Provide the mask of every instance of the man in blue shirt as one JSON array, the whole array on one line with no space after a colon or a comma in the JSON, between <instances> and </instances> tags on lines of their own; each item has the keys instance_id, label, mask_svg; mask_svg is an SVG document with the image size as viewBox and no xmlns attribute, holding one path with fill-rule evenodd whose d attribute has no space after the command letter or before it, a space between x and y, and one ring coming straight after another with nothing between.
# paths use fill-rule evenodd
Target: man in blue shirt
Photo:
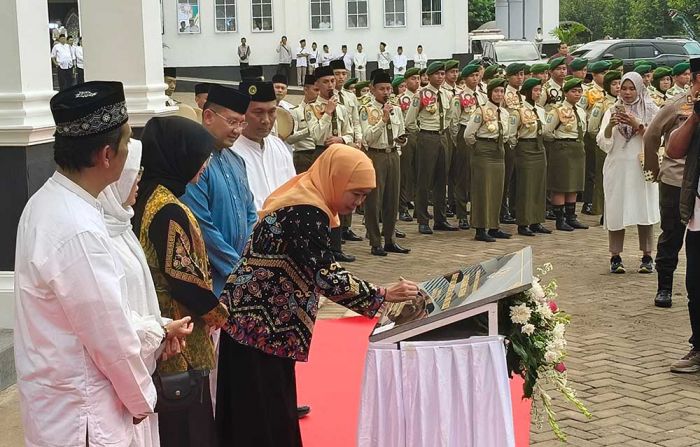
<instances>
[{"instance_id":1,"label":"man in blue shirt","mask_svg":"<svg viewBox=\"0 0 700 447\"><path fill-rule=\"evenodd\" d=\"M246 167L242 158L229 149L240 135L246 124L244 115L250 100L249 96L235 89L212 84L207 101L203 106L202 124L215 139L216 143L208 166L202 174L198 183L188 185L186 194L180 199L191 209L200 225L212 271L214 293L218 296L222 290L227 278L240 258L241 254L257 218L253 197L247 181Z\"/></svg>"}]
</instances>

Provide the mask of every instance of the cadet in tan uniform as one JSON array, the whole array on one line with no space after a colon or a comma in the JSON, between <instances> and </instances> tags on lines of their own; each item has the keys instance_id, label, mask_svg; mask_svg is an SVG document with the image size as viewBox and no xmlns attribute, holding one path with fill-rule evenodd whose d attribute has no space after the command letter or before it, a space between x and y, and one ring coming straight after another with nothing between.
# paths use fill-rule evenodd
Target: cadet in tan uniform
<instances>
[{"instance_id":1,"label":"cadet in tan uniform","mask_svg":"<svg viewBox=\"0 0 700 447\"><path fill-rule=\"evenodd\" d=\"M545 116L545 110L536 103L542 91L542 81L536 78L532 78L524 81L520 91L524 99L522 106L511 116L510 131L510 144L515 148L517 173L516 180L516 217L518 228L518 234L526 236L533 236L537 233L550 234L551 230L545 228L542 224L545 220L545 206L547 163L542 133Z\"/></svg>"},{"instance_id":2,"label":"cadet in tan uniform","mask_svg":"<svg viewBox=\"0 0 700 447\"><path fill-rule=\"evenodd\" d=\"M689 62L682 62L675 65L672 70L673 86L666 91L667 98L671 98L677 95L686 93L688 89L688 85L690 81L690 66Z\"/></svg>"},{"instance_id":3,"label":"cadet in tan uniform","mask_svg":"<svg viewBox=\"0 0 700 447\"><path fill-rule=\"evenodd\" d=\"M605 96L595 102L589 115L587 132L587 136L596 138L601 126L603 116L608 109L614 105L620 90L621 80L622 75L618 70L606 72L603 81ZM598 147L596 141L595 157L594 190L590 212L591 215L602 215L604 208L603 173L603 167L607 154Z\"/></svg>"},{"instance_id":4,"label":"cadet in tan uniform","mask_svg":"<svg viewBox=\"0 0 700 447\"><path fill-rule=\"evenodd\" d=\"M349 109L340 103L335 88L336 79L330 66L323 66L315 69L316 85L319 89L319 95L317 100L311 108L313 112L312 121L308 121L309 131L315 143L315 157L318 157L330 144L339 143L354 146L354 138ZM351 262L355 260L354 256L342 252L343 230L340 226L331 230L331 248L334 252L335 259L342 262ZM360 237L355 235L356 240L364 240Z\"/></svg>"},{"instance_id":5,"label":"cadet in tan uniform","mask_svg":"<svg viewBox=\"0 0 700 447\"><path fill-rule=\"evenodd\" d=\"M530 68L531 76L538 79L542 80L543 84L547 82L549 78L548 72L549 68L549 65L545 63L535 63Z\"/></svg>"},{"instance_id":6,"label":"cadet in tan uniform","mask_svg":"<svg viewBox=\"0 0 700 447\"><path fill-rule=\"evenodd\" d=\"M500 222L503 224L513 224L517 222L511 213L515 211L515 195L514 178L515 160L516 156L515 151L515 146L508 143L505 146L505 166L504 185L502 202L500 214ZM512 63L506 67L505 73L508 84L505 90L505 96L504 105L511 116L517 115L523 103L519 90L524 81L524 70L525 64L519 63Z\"/></svg>"},{"instance_id":7,"label":"cadet in tan uniform","mask_svg":"<svg viewBox=\"0 0 700 447\"><path fill-rule=\"evenodd\" d=\"M641 75L643 80L644 85L647 89L651 86L651 82L653 79L653 70L651 65L644 64L640 64L635 66L634 71Z\"/></svg>"},{"instance_id":8,"label":"cadet in tan uniform","mask_svg":"<svg viewBox=\"0 0 700 447\"><path fill-rule=\"evenodd\" d=\"M510 120L508 111L501 106L505 95L506 79L492 79L487 86L488 102L476 108L465 130L464 137L467 143L474 146L471 162L471 208L472 226L476 228L476 240L487 242L494 242L498 239L509 239L511 235L499 230L499 213L503 191L505 143L510 134L508 125Z\"/></svg>"},{"instance_id":9,"label":"cadet in tan uniform","mask_svg":"<svg viewBox=\"0 0 700 447\"><path fill-rule=\"evenodd\" d=\"M543 85L543 92L538 103L540 106L544 107L547 112L556 104L563 102L563 95L562 88L564 84L567 70L564 57L558 57L550 61L549 66L550 79Z\"/></svg>"},{"instance_id":10,"label":"cadet in tan uniform","mask_svg":"<svg viewBox=\"0 0 700 447\"><path fill-rule=\"evenodd\" d=\"M395 227L399 205L400 175L400 164L399 147L407 143L403 115L399 107L388 102L392 91L391 77L383 70L372 77L373 95L372 101L360 108L360 122L369 157L373 163L376 175L376 187L367 197L365 204L365 224L369 236L372 256L386 256L388 252L408 254L411 249L403 248L395 242ZM380 219L383 227L380 232ZM382 235L384 240L382 245Z\"/></svg>"},{"instance_id":11,"label":"cadet in tan uniform","mask_svg":"<svg viewBox=\"0 0 700 447\"><path fill-rule=\"evenodd\" d=\"M355 95L357 99L359 105L363 105L367 103L371 99L371 95L370 82L368 81L360 81L355 86Z\"/></svg>"},{"instance_id":12,"label":"cadet in tan uniform","mask_svg":"<svg viewBox=\"0 0 700 447\"><path fill-rule=\"evenodd\" d=\"M586 112L577 105L582 95L581 79L572 78L563 85L562 91L565 96L564 102L553 106L547 116L544 128L544 138L554 141L549 152L548 163L548 188L551 192L551 200L556 218L556 229L563 231L572 231L576 229L587 229L588 227L578 221L576 214L576 200L578 192L582 191L584 187L585 169L585 152L583 140L586 129Z\"/></svg>"},{"instance_id":13,"label":"cadet in tan uniform","mask_svg":"<svg viewBox=\"0 0 700 447\"><path fill-rule=\"evenodd\" d=\"M413 132L407 131L407 142L401 149L401 181L399 211L399 219L406 222L410 222L414 220L408 211L414 207L413 202L415 194L415 150L417 142L417 132ZM412 67L406 71L404 78L406 85L406 91L398 96L398 104L405 119L412 100L420 86L420 77L418 68Z\"/></svg>"},{"instance_id":14,"label":"cadet in tan uniform","mask_svg":"<svg viewBox=\"0 0 700 447\"><path fill-rule=\"evenodd\" d=\"M453 155L456 149L456 142L452 137L451 133L448 131L447 136L448 143L446 155L447 189L448 196L446 217L454 217L455 213L454 186L455 180L452 165ZM457 84L460 72L459 67L459 61L455 60L446 60L445 65L446 70L445 81L441 87L448 93L448 99L451 103L453 98L461 91ZM452 116L449 114L448 123L448 129L452 124Z\"/></svg>"},{"instance_id":15,"label":"cadet in tan uniform","mask_svg":"<svg viewBox=\"0 0 700 447\"><path fill-rule=\"evenodd\" d=\"M488 100L487 96L477 91L480 76L478 64L469 64L461 71L460 78L465 81L464 88L452 101L451 113L453 117L451 129L452 135L457 144L453 159L452 167L454 171L455 189L456 214L459 220L459 228L465 230L471 229L467 211L467 204L470 200L469 196L471 177L471 158L473 151L473 145L467 143L463 136L472 114L478 107L486 104Z\"/></svg>"},{"instance_id":16,"label":"cadet in tan uniform","mask_svg":"<svg viewBox=\"0 0 700 447\"><path fill-rule=\"evenodd\" d=\"M315 154L316 144L310 132L309 123L315 120L314 112L312 109L319 95L319 89L315 84L316 79L314 75L306 75L304 81L304 97L300 104L292 108L290 112L294 120L294 132L284 141L294 147L293 160L297 174L307 171L316 159Z\"/></svg>"},{"instance_id":17,"label":"cadet in tan uniform","mask_svg":"<svg viewBox=\"0 0 700 447\"><path fill-rule=\"evenodd\" d=\"M585 80L588 72L588 59L579 57L577 57L570 62L569 66L569 70L572 76L581 79ZM584 84L584 94L587 87Z\"/></svg>"},{"instance_id":18,"label":"cadet in tan uniform","mask_svg":"<svg viewBox=\"0 0 700 447\"><path fill-rule=\"evenodd\" d=\"M436 61L430 64L426 72L429 77L429 84L419 90L413 99L406 116L406 127L409 131L418 132L418 139L416 153L416 210L420 234L433 234L429 225L428 202L428 193L432 190L434 205L434 213L435 221L433 229L444 231L458 231L458 228L451 225L447 222L445 202L446 190L446 157L448 118L450 103L446 93L441 87L444 81L445 71L445 66L443 62Z\"/></svg>"},{"instance_id":19,"label":"cadet in tan uniform","mask_svg":"<svg viewBox=\"0 0 700 447\"><path fill-rule=\"evenodd\" d=\"M672 81L671 76L672 72L670 68L666 67L660 67L654 70L651 85L649 88L649 92L652 99L659 108L663 107L667 99L666 92L672 85Z\"/></svg>"}]
</instances>

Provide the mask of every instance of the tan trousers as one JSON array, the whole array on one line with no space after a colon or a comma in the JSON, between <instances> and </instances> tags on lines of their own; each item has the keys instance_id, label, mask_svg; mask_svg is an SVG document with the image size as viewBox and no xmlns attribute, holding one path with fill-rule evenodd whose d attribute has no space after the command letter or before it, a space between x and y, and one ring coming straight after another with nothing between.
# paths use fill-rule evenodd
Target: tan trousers
<instances>
[{"instance_id":1,"label":"tan trousers","mask_svg":"<svg viewBox=\"0 0 700 447\"><path fill-rule=\"evenodd\" d=\"M652 252L654 245L654 234L653 225L637 225L639 240L639 249L643 252ZM608 231L609 241L609 251L612 253L622 253L623 251L625 233L625 229L614 231Z\"/></svg>"}]
</instances>

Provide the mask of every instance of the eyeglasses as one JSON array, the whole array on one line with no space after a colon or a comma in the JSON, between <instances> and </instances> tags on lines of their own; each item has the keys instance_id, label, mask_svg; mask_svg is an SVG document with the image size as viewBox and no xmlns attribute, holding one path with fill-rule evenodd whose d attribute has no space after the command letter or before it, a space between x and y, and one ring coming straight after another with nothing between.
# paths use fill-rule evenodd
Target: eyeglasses
<instances>
[{"instance_id":1,"label":"eyeglasses","mask_svg":"<svg viewBox=\"0 0 700 447\"><path fill-rule=\"evenodd\" d=\"M241 122L226 118L219 113L213 110L212 111L212 112L223 120L231 127L235 129L239 129L241 130L247 127L248 123L244 121L241 121Z\"/></svg>"}]
</instances>

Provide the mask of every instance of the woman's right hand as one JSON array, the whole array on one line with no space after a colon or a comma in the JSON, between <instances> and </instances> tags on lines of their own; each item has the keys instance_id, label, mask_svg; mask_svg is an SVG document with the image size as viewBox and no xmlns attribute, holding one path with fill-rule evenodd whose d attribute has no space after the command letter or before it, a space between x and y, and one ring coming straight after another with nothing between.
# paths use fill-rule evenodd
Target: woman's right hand
<instances>
[{"instance_id":1,"label":"woman's right hand","mask_svg":"<svg viewBox=\"0 0 700 447\"><path fill-rule=\"evenodd\" d=\"M175 337L182 340L187 336L191 334L193 329L193 324L189 315L181 319L172 321L165 326L167 330L167 338L171 339Z\"/></svg>"},{"instance_id":2,"label":"woman's right hand","mask_svg":"<svg viewBox=\"0 0 700 447\"><path fill-rule=\"evenodd\" d=\"M397 283L387 286L385 296L385 302L391 302L416 301L419 297L419 288L417 283L403 279Z\"/></svg>"}]
</instances>

